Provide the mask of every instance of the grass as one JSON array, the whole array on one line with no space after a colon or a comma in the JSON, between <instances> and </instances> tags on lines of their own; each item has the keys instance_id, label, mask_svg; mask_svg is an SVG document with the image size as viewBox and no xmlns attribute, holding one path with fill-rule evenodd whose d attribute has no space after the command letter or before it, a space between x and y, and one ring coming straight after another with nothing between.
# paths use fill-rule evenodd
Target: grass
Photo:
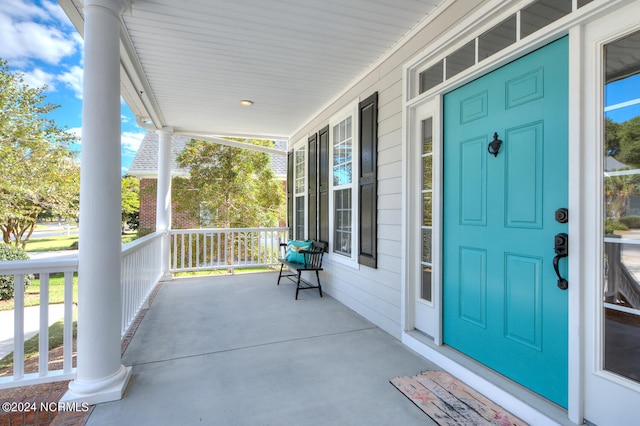
<instances>
[{"instance_id":1,"label":"grass","mask_svg":"<svg viewBox=\"0 0 640 426\"><path fill-rule=\"evenodd\" d=\"M63 345L64 330L63 319L61 319L49 327L49 350L59 347ZM38 355L39 347L39 334L37 334L24 342L24 353L25 361ZM13 351L0 360L0 369L8 367L13 364ZM73 337L76 337L77 333L77 314L74 310L73 319Z\"/></svg>"},{"instance_id":2,"label":"grass","mask_svg":"<svg viewBox=\"0 0 640 426\"><path fill-rule=\"evenodd\" d=\"M77 249L78 235L73 236L59 236L40 238L33 238L28 241L26 245L25 251L30 252L38 252L59 251ZM131 233L129 234L122 235L122 244L125 244L134 240L138 237L136 233Z\"/></svg>"},{"instance_id":3,"label":"grass","mask_svg":"<svg viewBox=\"0 0 640 426\"><path fill-rule=\"evenodd\" d=\"M41 238L33 238L28 241L26 245L25 251L30 252L42 252L66 250L74 249L78 241L78 235L74 236L60 236Z\"/></svg>"},{"instance_id":4,"label":"grass","mask_svg":"<svg viewBox=\"0 0 640 426\"><path fill-rule=\"evenodd\" d=\"M49 285L49 303L52 304L64 303L64 276L62 273L50 274ZM36 306L40 305L40 279L34 279L25 291L25 307L32 306ZM11 300L0 301L0 311L10 310L14 308L14 302L13 299ZM77 304L77 289L78 283L77 272L74 273L73 296L73 302Z\"/></svg>"}]
</instances>

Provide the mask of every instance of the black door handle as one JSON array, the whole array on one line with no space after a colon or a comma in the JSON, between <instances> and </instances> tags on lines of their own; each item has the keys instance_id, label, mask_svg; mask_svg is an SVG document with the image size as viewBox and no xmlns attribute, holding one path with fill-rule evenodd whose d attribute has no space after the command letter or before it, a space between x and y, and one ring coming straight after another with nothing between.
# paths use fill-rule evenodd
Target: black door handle
<instances>
[{"instance_id":1,"label":"black door handle","mask_svg":"<svg viewBox=\"0 0 640 426\"><path fill-rule=\"evenodd\" d=\"M558 278L557 284L560 289L564 290L568 290L568 281L562 277L559 271L559 261L560 259L568 256L568 235L565 233L557 233L554 238L554 250L556 254L553 260L553 264L555 272Z\"/></svg>"}]
</instances>

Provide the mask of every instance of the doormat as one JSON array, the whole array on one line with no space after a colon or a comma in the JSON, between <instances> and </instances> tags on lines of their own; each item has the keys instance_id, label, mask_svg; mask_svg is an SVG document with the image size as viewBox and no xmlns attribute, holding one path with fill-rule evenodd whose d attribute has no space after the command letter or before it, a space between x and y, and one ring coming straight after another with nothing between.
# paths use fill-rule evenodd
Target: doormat
<instances>
[{"instance_id":1,"label":"doormat","mask_svg":"<svg viewBox=\"0 0 640 426\"><path fill-rule=\"evenodd\" d=\"M465 384L444 371L425 371L415 376L407 376L392 378L390 382L428 416L438 424L443 426L466 425L526 426L527 424Z\"/></svg>"}]
</instances>

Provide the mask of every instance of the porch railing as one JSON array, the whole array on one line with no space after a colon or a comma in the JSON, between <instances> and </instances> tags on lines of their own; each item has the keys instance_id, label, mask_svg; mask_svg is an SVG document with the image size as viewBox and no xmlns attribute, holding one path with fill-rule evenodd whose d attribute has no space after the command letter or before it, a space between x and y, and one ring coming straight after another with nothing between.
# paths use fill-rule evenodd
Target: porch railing
<instances>
[{"instance_id":1,"label":"porch railing","mask_svg":"<svg viewBox=\"0 0 640 426\"><path fill-rule=\"evenodd\" d=\"M171 259L170 266L171 272L180 272L206 270L218 270L225 269L231 272L238 268L274 266L278 264L279 243L288 241L288 228L212 228L205 229L171 230Z\"/></svg>"},{"instance_id":2,"label":"porch railing","mask_svg":"<svg viewBox=\"0 0 640 426\"><path fill-rule=\"evenodd\" d=\"M73 286L74 274L78 269L78 257L21 261L0 262L0 276L9 275L14 276L14 298L13 365L13 375L0 377L0 389L30 385L74 378L75 372L72 363L73 337ZM161 255L162 233L154 233L127 244L122 249L121 277L122 301L122 314L121 337L124 337L136 316L140 312L161 275ZM38 372L25 374L24 330L25 316L24 289L25 277L29 274L38 274L40 279L39 324L37 332L39 336L38 350L39 354ZM57 370L49 370L49 343L49 277L55 273L64 273L63 354L62 368Z\"/></svg>"},{"instance_id":3,"label":"porch railing","mask_svg":"<svg viewBox=\"0 0 640 426\"><path fill-rule=\"evenodd\" d=\"M13 372L11 376L0 377L0 389L71 379L76 375L72 364L73 346L73 290L74 274L78 269L78 257L22 261L0 262L0 276L9 275L14 277L14 293ZM171 272L203 270L228 269L232 270L242 267L263 267L277 265L280 241L287 241L288 228L202 229L170 231L171 249ZM163 233L154 233L127 244L122 249L121 287L122 293L122 315L121 336L124 337L140 310L144 308L149 296L162 275L162 254ZM25 373L24 329L25 319L24 278L30 274L38 274L40 281L39 326L37 332L39 336L39 361L37 373ZM64 277L63 360L62 369L50 370L48 365L49 317L49 287L50 275L62 273Z\"/></svg>"},{"instance_id":4,"label":"porch railing","mask_svg":"<svg viewBox=\"0 0 640 426\"><path fill-rule=\"evenodd\" d=\"M72 366L73 288L74 273L78 268L78 257L72 258L0 262L0 276L13 275L14 281L13 375L0 377L0 389L74 378L75 372ZM39 320L39 336L38 347L39 357L38 372L25 374L24 329L25 319L25 277L30 274L38 274L40 281ZM48 365L49 328L48 324L49 316L49 289L50 275L62 272L64 279L63 340L63 364L61 369L50 371Z\"/></svg>"},{"instance_id":5,"label":"porch railing","mask_svg":"<svg viewBox=\"0 0 640 426\"><path fill-rule=\"evenodd\" d=\"M121 270L122 306L121 337L124 337L140 310L145 307L148 298L162 274L161 265L162 233L155 232L133 241L123 246L122 253Z\"/></svg>"}]
</instances>

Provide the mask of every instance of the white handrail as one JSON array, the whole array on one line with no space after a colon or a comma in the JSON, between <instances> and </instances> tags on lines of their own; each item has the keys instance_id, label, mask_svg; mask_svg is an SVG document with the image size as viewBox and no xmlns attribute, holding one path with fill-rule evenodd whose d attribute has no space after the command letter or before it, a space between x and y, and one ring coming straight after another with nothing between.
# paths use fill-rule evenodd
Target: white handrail
<instances>
[{"instance_id":1,"label":"white handrail","mask_svg":"<svg viewBox=\"0 0 640 426\"><path fill-rule=\"evenodd\" d=\"M142 308L144 307L147 300L161 276L161 253L163 232L155 232L124 245L122 251L121 274L122 317L121 328L121 337L125 336L129 328Z\"/></svg>"},{"instance_id":2,"label":"white handrail","mask_svg":"<svg viewBox=\"0 0 640 426\"><path fill-rule=\"evenodd\" d=\"M73 290L74 272L78 271L78 257L59 259L47 259L0 262L0 276L13 275L14 279L14 317L13 350L13 376L4 377L0 378L0 389L61 380L67 380L73 378L75 374L72 364ZM24 307L25 276L30 274L39 274L40 278L39 335L39 359L38 372L25 374L24 331ZM63 356L63 366L61 370L50 371L48 367L48 355L49 281L51 273L64 273Z\"/></svg>"},{"instance_id":3,"label":"white handrail","mask_svg":"<svg viewBox=\"0 0 640 426\"><path fill-rule=\"evenodd\" d=\"M71 379L76 375L72 364L73 334L73 284L74 274L78 269L78 256L70 258L55 258L19 261L0 262L0 275L14 275L14 317L13 376L0 377L0 389ZM124 245L122 251L121 283L122 309L121 337L124 336L149 297L161 275L161 247L163 233L154 233ZM39 363L38 372L25 374L24 333L24 281L27 274L40 274ZM61 370L48 370L48 350L49 276L54 273L64 273L64 281L63 365Z\"/></svg>"},{"instance_id":4,"label":"white handrail","mask_svg":"<svg viewBox=\"0 0 640 426\"><path fill-rule=\"evenodd\" d=\"M170 266L171 272L178 272L226 269L232 272L239 267L261 267L278 265L279 243L287 241L288 235L288 228L206 228L200 229L171 230L171 257Z\"/></svg>"},{"instance_id":5,"label":"white handrail","mask_svg":"<svg viewBox=\"0 0 640 426\"><path fill-rule=\"evenodd\" d=\"M74 274L78 269L78 257L72 257L0 262L0 275L14 275L14 375L0 378L0 389L71 379L76 375L72 363L73 289ZM278 264L279 243L287 240L289 228L232 228L228 229L195 229L170 231L172 272L192 270L233 269L240 267L272 266ZM122 313L121 336L125 336L129 328L147 301L162 274L162 253L163 233L156 232L122 246L121 286L122 294ZM27 274L40 274L39 368L37 373L24 374L24 281ZM64 273L64 310L63 365L61 370L48 370L48 348L49 278L52 273Z\"/></svg>"}]
</instances>

